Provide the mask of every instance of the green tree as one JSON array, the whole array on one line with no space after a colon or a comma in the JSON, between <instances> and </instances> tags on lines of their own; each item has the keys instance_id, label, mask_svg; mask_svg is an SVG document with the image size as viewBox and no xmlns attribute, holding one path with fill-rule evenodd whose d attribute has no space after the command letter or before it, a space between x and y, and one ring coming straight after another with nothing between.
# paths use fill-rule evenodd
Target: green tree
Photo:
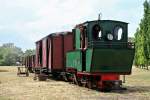
<instances>
[{"instance_id":1,"label":"green tree","mask_svg":"<svg viewBox=\"0 0 150 100\"><path fill-rule=\"evenodd\" d=\"M139 66L144 65L146 61L145 62L146 58L145 60L144 47L144 38L143 33L142 35L139 29L137 29L135 36L135 45L136 43L135 48L135 65Z\"/></svg>"},{"instance_id":2,"label":"green tree","mask_svg":"<svg viewBox=\"0 0 150 100\"><path fill-rule=\"evenodd\" d=\"M28 56L35 55L35 50L29 49L25 51L24 56Z\"/></svg>"},{"instance_id":3,"label":"green tree","mask_svg":"<svg viewBox=\"0 0 150 100\"><path fill-rule=\"evenodd\" d=\"M150 26L149 28L150 22L149 18L150 16L150 5L147 0L144 2L144 16L142 24L144 26L142 27L143 29L142 28L144 39L144 52L146 59L147 63L150 57L150 49L149 51L150 47L149 49L150 45L149 43L150 39L150 35L148 31L150 30Z\"/></svg>"},{"instance_id":4,"label":"green tree","mask_svg":"<svg viewBox=\"0 0 150 100\"><path fill-rule=\"evenodd\" d=\"M3 64L7 66L12 66L16 65L17 59L17 57L18 55L14 53L9 52L6 56L4 60L4 63Z\"/></svg>"},{"instance_id":5,"label":"green tree","mask_svg":"<svg viewBox=\"0 0 150 100\"><path fill-rule=\"evenodd\" d=\"M142 19L140 23L140 25L135 34L135 46L136 44L135 49L135 63L137 66L142 65L147 66L150 59L150 5L148 1L146 0L143 5L144 7L144 14Z\"/></svg>"},{"instance_id":6,"label":"green tree","mask_svg":"<svg viewBox=\"0 0 150 100\"><path fill-rule=\"evenodd\" d=\"M21 56L23 55L23 51L21 50L22 49L13 45L15 44L11 43L5 43L7 44L2 44L4 45L0 47L0 65L11 66L9 65L14 65L17 63L15 62L20 62L21 60Z\"/></svg>"}]
</instances>

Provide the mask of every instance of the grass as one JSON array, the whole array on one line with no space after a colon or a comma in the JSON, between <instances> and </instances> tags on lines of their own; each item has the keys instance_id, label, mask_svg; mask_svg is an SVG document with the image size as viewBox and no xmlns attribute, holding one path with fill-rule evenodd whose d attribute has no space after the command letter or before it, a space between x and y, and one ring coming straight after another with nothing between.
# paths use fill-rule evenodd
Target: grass
<instances>
[{"instance_id":1,"label":"grass","mask_svg":"<svg viewBox=\"0 0 150 100\"><path fill-rule=\"evenodd\" d=\"M0 100L12 100L5 97L0 96Z\"/></svg>"},{"instance_id":2,"label":"grass","mask_svg":"<svg viewBox=\"0 0 150 100\"><path fill-rule=\"evenodd\" d=\"M8 72L8 70L0 70L0 72Z\"/></svg>"},{"instance_id":3,"label":"grass","mask_svg":"<svg viewBox=\"0 0 150 100\"><path fill-rule=\"evenodd\" d=\"M0 67L1 72L0 73L0 100L58 100L56 99L63 100L150 100L150 71L145 70L136 68L133 68L133 70L132 75L126 76L126 82L123 87L127 87L127 90L125 91L121 91L106 93L100 92L95 90L91 90L83 87L81 87L71 84L62 81L48 80L44 82L34 81L33 78L33 73L32 75L31 73L29 77L17 77L16 72L17 74L17 68L15 67L10 67L6 66L4 67Z\"/></svg>"},{"instance_id":4,"label":"grass","mask_svg":"<svg viewBox=\"0 0 150 100\"><path fill-rule=\"evenodd\" d=\"M150 70L141 69L137 68L133 68L133 70L132 75L128 76L127 75L127 80L128 84L126 85L146 85L150 86L149 82L150 84Z\"/></svg>"}]
</instances>

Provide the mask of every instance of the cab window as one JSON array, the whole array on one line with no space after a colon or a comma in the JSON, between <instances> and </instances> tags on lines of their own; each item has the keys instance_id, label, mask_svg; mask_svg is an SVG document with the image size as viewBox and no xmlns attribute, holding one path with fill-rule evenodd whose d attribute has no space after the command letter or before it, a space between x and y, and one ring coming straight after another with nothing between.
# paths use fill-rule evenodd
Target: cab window
<instances>
[{"instance_id":1,"label":"cab window","mask_svg":"<svg viewBox=\"0 0 150 100\"><path fill-rule=\"evenodd\" d=\"M122 38L123 32L123 28L119 26L116 26L114 29L114 39L117 40L121 40Z\"/></svg>"},{"instance_id":2,"label":"cab window","mask_svg":"<svg viewBox=\"0 0 150 100\"><path fill-rule=\"evenodd\" d=\"M92 29L93 39L98 40L102 38L102 31L99 25L94 25Z\"/></svg>"}]
</instances>

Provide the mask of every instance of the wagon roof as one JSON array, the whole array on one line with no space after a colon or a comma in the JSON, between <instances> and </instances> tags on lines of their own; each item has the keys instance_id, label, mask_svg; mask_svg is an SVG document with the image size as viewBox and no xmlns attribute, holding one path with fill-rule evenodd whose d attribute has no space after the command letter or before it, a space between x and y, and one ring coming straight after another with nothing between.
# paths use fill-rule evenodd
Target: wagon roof
<instances>
[{"instance_id":1,"label":"wagon roof","mask_svg":"<svg viewBox=\"0 0 150 100\"><path fill-rule=\"evenodd\" d=\"M51 33L46 36L35 42L36 43L40 42L45 39L52 36L63 35L64 35L72 32L67 31L63 31L65 32L59 32Z\"/></svg>"}]
</instances>

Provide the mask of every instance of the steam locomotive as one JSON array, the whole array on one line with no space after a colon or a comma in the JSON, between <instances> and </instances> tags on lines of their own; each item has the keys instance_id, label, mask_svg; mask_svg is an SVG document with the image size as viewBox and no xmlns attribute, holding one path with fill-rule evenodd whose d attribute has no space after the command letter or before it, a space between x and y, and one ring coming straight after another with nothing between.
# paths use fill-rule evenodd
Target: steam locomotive
<instances>
[{"instance_id":1,"label":"steam locomotive","mask_svg":"<svg viewBox=\"0 0 150 100\"><path fill-rule=\"evenodd\" d=\"M134 43L128 42L128 23L120 21L110 20L95 20L93 21L89 21L76 25L72 31L73 32L60 32L52 33L47 36L36 42L36 54L25 58L25 63L26 67L33 71L35 74L35 80L38 76L39 79L45 79L51 75L56 78L57 77L67 81L70 81L78 85L83 86L90 88L94 88L98 89L103 90L122 89L122 80L120 80L120 75L127 75L131 74L135 48L134 47Z\"/></svg>"}]
</instances>

